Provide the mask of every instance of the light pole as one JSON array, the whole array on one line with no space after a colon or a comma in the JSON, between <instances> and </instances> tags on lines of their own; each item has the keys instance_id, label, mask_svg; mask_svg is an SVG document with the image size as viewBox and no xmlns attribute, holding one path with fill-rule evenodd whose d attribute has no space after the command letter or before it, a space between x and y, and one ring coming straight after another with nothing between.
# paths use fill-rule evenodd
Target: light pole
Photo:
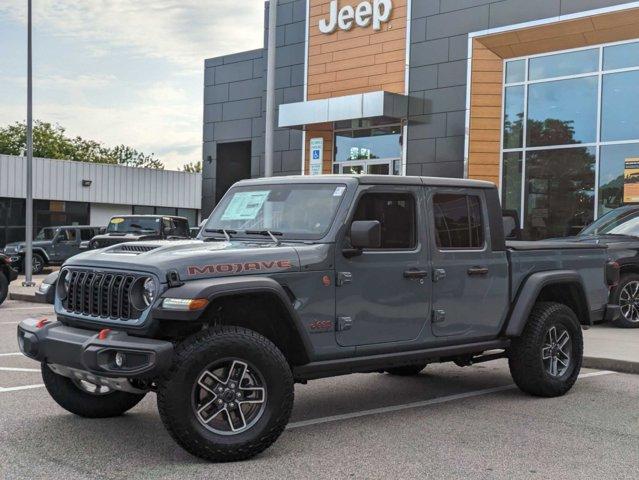
<instances>
[{"instance_id":1,"label":"light pole","mask_svg":"<svg viewBox=\"0 0 639 480\"><path fill-rule=\"evenodd\" d=\"M267 48L268 59L267 64L266 110L265 129L265 177L273 176L274 135L275 123L275 72L276 68L277 6L277 0L269 0L269 28Z\"/></svg>"},{"instance_id":2,"label":"light pole","mask_svg":"<svg viewBox=\"0 0 639 480\"><path fill-rule=\"evenodd\" d=\"M27 174L26 197L26 213L25 230L26 240L24 260L25 281L23 282L23 286L34 286L32 279L32 250L33 228L33 192L32 169L33 160L32 99L32 0L28 0L28 45L27 100L27 133L26 137L27 149Z\"/></svg>"}]
</instances>

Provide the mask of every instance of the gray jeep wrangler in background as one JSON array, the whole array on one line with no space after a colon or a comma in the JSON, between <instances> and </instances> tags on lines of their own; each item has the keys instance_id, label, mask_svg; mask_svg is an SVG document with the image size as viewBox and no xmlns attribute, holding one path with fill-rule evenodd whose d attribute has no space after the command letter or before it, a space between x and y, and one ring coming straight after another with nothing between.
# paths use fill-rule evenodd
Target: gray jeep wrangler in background
<instances>
[{"instance_id":1,"label":"gray jeep wrangler in background","mask_svg":"<svg viewBox=\"0 0 639 480\"><path fill-rule=\"evenodd\" d=\"M454 362L461 366L507 357L514 381L525 393L545 397L562 396L573 386L581 369L583 352L582 327L618 315L618 307L607 305L609 287L618 280L618 265L608 261L606 247L588 243L516 242L506 244L497 188L488 182L437 178L370 176L323 176L249 180L234 185L219 203L196 240L135 242L80 254L63 265L55 299L56 320L24 320L18 327L18 340L22 353L41 362L44 382L52 398L65 409L83 417L112 417L132 409L148 392L155 391L162 421L174 439L189 452L216 462L250 458L270 446L284 430L293 407L294 383L356 372L386 372L393 375L416 375L431 362Z\"/></svg>"}]
</instances>

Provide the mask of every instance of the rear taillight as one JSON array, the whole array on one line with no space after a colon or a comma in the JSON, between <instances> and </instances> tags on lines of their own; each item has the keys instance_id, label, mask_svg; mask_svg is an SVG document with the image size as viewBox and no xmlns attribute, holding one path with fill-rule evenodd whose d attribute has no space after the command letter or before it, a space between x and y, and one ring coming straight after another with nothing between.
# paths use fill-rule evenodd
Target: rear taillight
<instances>
[{"instance_id":1,"label":"rear taillight","mask_svg":"<svg viewBox=\"0 0 639 480\"><path fill-rule=\"evenodd\" d=\"M620 275L620 266L618 262L614 261L609 261L606 265L606 282L608 286L613 287L619 285Z\"/></svg>"}]
</instances>

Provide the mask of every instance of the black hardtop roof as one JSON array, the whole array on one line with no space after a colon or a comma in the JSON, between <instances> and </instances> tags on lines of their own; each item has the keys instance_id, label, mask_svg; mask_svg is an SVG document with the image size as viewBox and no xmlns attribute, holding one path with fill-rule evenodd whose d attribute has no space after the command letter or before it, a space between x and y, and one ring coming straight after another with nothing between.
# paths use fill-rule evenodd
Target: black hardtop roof
<instances>
[{"instance_id":1,"label":"black hardtop roof","mask_svg":"<svg viewBox=\"0 0 639 480\"><path fill-rule=\"evenodd\" d=\"M145 214L128 214L124 215L115 215L111 216L111 219L116 218L171 218L176 218L178 219L189 220L184 217L175 215Z\"/></svg>"},{"instance_id":2,"label":"black hardtop roof","mask_svg":"<svg viewBox=\"0 0 639 480\"><path fill-rule=\"evenodd\" d=\"M495 184L486 181L465 179L434 177L408 176L380 175L331 175L306 176L299 175L293 176L284 176L265 178L242 180L237 185L243 186L254 185L277 184L310 183L318 183L316 184L341 182L346 183L356 183L364 185L391 185L453 187L462 188L477 188L492 189L497 188Z\"/></svg>"}]
</instances>

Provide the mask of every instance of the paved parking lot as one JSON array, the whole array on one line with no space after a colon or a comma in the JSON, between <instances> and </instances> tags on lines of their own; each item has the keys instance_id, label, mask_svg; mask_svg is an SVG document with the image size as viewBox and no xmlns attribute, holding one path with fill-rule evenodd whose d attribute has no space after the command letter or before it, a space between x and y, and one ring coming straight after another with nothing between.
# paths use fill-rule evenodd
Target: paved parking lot
<instances>
[{"instance_id":1,"label":"paved parking lot","mask_svg":"<svg viewBox=\"0 0 639 480\"><path fill-rule=\"evenodd\" d=\"M256 459L238 464L209 464L187 454L170 439L157 415L153 393L128 414L118 419L88 420L75 417L59 408L42 388L38 364L16 354L15 328L20 318L52 314L51 306L11 301L0 307L0 478L110 478L223 478L234 479L261 478L462 478L466 479L519 478L593 478L636 479L639 466L639 377L587 369L569 396L557 399L534 399L514 389L504 360L463 369L448 365L429 366L419 377L401 378L378 374L355 375L317 381L296 387L296 403L292 423L277 443Z\"/></svg>"}]
</instances>

